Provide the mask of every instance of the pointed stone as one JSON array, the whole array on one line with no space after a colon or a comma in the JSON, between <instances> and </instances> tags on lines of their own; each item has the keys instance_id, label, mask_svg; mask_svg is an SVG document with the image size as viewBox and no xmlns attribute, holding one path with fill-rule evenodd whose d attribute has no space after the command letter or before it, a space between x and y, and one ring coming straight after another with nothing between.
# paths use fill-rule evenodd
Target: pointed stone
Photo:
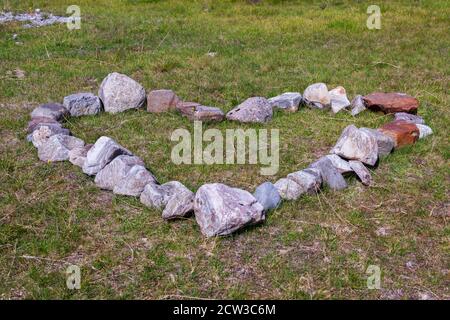
<instances>
[{"instance_id":1,"label":"pointed stone","mask_svg":"<svg viewBox=\"0 0 450 320\"><path fill-rule=\"evenodd\" d=\"M317 83L311 85L306 88L303 94L303 100L309 107L321 109L329 108L331 103L331 97L326 84L322 83Z\"/></svg>"},{"instance_id":2,"label":"pointed stone","mask_svg":"<svg viewBox=\"0 0 450 320\"><path fill-rule=\"evenodd\" d=\"M166 220L180 218L185 217L189 215L193 212L194 208L194 200L195 196L193 192L183 186L185 188L179 188L173 195L169 197L167 204L164 209L162 214L162 218Z\"/></svg>"},{"instance_id":3,"label":"pointed stone","mask_svg":"<svg viewBox=\"0 0 450 320\"><path fill-rule=\"evenodd\" d=\"M403 112L398 112L400 113L395 113L394 116L395 120L401 120L417 124L425 124L425 122L423 118L419 116Z\"/></svg>"},{"instance_id":4,"label":"pointed stone","mask_svg":"<svg viewBox=\"0 0 450 320\"><path fill-rule=\"evenodd\" d=\"M343 174L346 173L351 172L353 171L348 163L349 162L343 159L339 156L335 154L325 156L329 159L330 159L333 165L339 172Z\"/></svg>"},{"instance_id":5,"label":"pointed stone","mask_svg":"<svg viewBox=\"0 0 450 320\"><path fill-rule=\"evenodd\" d=\"M375 137L363 130L359 130L356 126L350 125L345 128L335 146L330 152L349 160L358 160L371 166L375 165L378 158L378 145Z\"/></svg>"},{"instance_id":6,"label":"pointed stone","mask_svg":"<svg viewBox=\"0 0 450 320\"><path fill-rule=\"evenodd\" d=\"M105 136L101 136L95 143L92 148L88 151L85 162L83 166L83 172L89 175L94 175L96 174L115 158L120 155L132 155L130 151L124 148L112 139Z\"/></svg>"},{"instance_id":7,"label":"pointed stone","mask_svg":"<svg viewBox=\"0 0 450 320\"><path fill-rule=\"evenodd\" d=\"M136 165L144 166L144 162L139 158L135 156L127 155L120 155L115 158L108 164L102 169L98 172L95 178L95 182L98 187L105 190L112 190L121 183L121 182L126 176L131 168Z\"/></svg>"},{"instance_id":8,"label":"pointed stone","mask_svg":"<svg viewBox=\"0 0 450 320\"><path fill-rule=\"evenodd\" d=\"M416 124L419 130L419 139L421 139L433 134L433 133L432 129L428 126L423 124Z\"/></svg>"},{"instance_id":9,"label":"pointed stone","mask_svg":"<svg viewBox=\"0 0 450 320\"><path fill-rule=\"evenodd\" d=\"M105 112L114 113L122 112L129 109L135 109L143 107L145 105L146 97L145 89L136 81L125 75L115 72L110 74L102 81L98 95L103 104Z\"/></svg>"},{"instance_id":10,"label":"pointed stone","mask_svg":"<svg viewBox=\"0 0 450 320\"><path fill-rule=\"evenodd\" d=\"M355 116L365 110L366 110L366 107L363 98L363 96L359 95L357 95L351 102L351 115L354 116Z\"/></svg>"},{"instance_id":11,"label":"pointed stone","mask_svg":"<svg viewBox=\"0 0 450 320\"><path fill-rule=\"evenodd\" d=\"M351 104L347 97L345 88L341 86L336 87L336 88L329 91L332 111L336 114L337 113L343 109L349 107Z\"/></svg>"},{"instance_id":12,"label":"pointed stone","mask_svg":"<svg viewBox=\"0 0 450 320\"><path fill-rule=\"evenodd\" d=\"M358 130L361 130L367 132L367 133L372 135L376 138L378 147L378 156L380 157L388 155L391 153L395 145L395 141L394 140L391 136L384 134L381 132L375 129L367 128L361 128Z\"/></svg>"},{"instance_id":13,"label":"pointed stone","mask_svg":"<svg viewBox=\"0 0 450 320\"><path fill-rule=\"evenodd\" d=\"M358 161L350 160L352 161L349 161L351 167L356 174L364 185L368 186L372 183L372 178L370 172L364 165L362 162Z\"/></svg>"},{"instance_id":14,"label":"pointed stone","mask_svg":"<svg viewBox=\"0 0 450 320\"><path fill-rule=\"evenodd\" d=\"M330 159L323 157L310 165L310 169L311 168L319 170L322 178L323 183L333 190L341 190L346 188L347 184L344 178L340 172L336 169Z\"/></svg>"},{"instance_id":15,"label":"pointed stone","mask_svg":"<svg viewBox=\"0 0 450 320\"><path fill-rule=\"evenodd\" d=\"M114 186L113 191L114 194L124 195L131 196L139 197L143 191L146 185L152 183L157 183L156 179L151 172L148 171L144 166L138 165L134 165L127 173L125 177L116 185Z\"/></svg>"}]
</instances>

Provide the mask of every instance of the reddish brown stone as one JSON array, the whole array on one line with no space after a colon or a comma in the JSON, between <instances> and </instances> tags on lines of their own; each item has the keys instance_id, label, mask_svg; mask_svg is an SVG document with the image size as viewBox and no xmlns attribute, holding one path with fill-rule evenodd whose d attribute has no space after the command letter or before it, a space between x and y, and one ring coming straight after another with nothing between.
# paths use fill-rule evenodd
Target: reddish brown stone
<instances>
[{"instance_id":1,"label":"reddish brown stone","mask_svg":"<svg viewBox=\"0 0 450 320\"><path fill-rule=\"evenodd\" d=\"M147 99L147 111L152 112L156 112L156 113L169 111L171 110L175 110L180 101L179 97L171 90L153 90L148 94Z\"/></svg>"},{"instance_id":2,"label":"reddish brown stone","mask_svg":"<svg viewBox=\"0 0 450 320\"><path fill-rule=\"evenodd\" d=\"M400 93L378 93L373 93L363 97L365 103L367 108L376 111L381 111L387 114L401 112L403 112L415 114L419 106L419 101L415 98L406 94Z\"/></svg>"},{"instance_id":3,"label":"reddish brown stone","mask_svg":"<svg viewBox=\"0 0 450 320\"><path fill-rule=\"evenodd\" d=\"M393 138L395 142L395 147L397 148L405 145L412 144L419 138L419 131L418 127L414 124L406 121L401 120L397 120L386 124L379 129L379 131Z\"/></svg>"}]
</instances>

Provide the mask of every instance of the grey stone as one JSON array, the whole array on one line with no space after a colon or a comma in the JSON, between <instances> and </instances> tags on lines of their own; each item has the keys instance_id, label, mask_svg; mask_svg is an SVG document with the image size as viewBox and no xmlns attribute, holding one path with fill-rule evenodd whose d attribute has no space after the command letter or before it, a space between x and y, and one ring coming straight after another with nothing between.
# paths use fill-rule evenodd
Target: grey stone
<instances>
[{"instance_id":1,"label":"grey stone","mask_svg":"<svg viewBox=\"0 0 450 320\"><path fill-rule=\"evenodd\" d=\"M264 183L258 186L255 191L253 195L257 200L263 207L265 212L267 212L278 207L281 201L281 198L275 186L270 182L264 182Z\"/></svg>"},{"instance_id":2,"label":"grey stone","mask_svg":"<svg viewBox=\"0 0 450 320\"><path fill-rule=\"evenodd\" d=\"M374 166L378 158L378 147L376 138L372 135L363 130L359 130L356 126L350 125L345 128L335 146L330 152L338 155L346 159L353 160L358 160L366 164Z\"/></svg>"},{"instance_id":3,"label":"grey stone","mask_svg":"<svg viewBox=\"0 0 450 320\"><path fill-rule=\"evenodd\" d=\"M164 184L160 185L153 183L146 185L141 195L140 200L145 206L161 209L165 208L168 203L170 198L174 195L178 193L185 193L189 190L184 185L177 181L171 181Z\"/></svg>"},{"instance_id":4,"label":"grey stone","mask_svg":"<svg viewBox=\"0 0 450 320\"><path fill-rule=\"evenodd\" d=\"M100 98L96 96L91 93L77 93L65 97L63 103L66 109L70 112L71 116L95 115L101 111L101 103Z\"/></svg>"},{"instance_id":5,"label":"grey stone","mask_svg":"<svg viewBox=\"0 0 450 320\"><path fill-rule=\"evenodd\" d=\"M115 72L110 74L102 81L98 95L103 103L105 112L114 113L122 112L129 109L135 109L143 107L145 105L146 97L145 89L136 81L125 75Z\"/></svg>"},{"instance_id":6,"label":"grey stone","mask_svg":"<svg viewBox=\"0 0 450 320\"><path fill-rule=\"evenodd\" d=\"M274 185L278 191L278 192L282 199L289 200L295 200L299 198L305 191L302 187L293 180L292 179L282 178L277 181Z\"/></svg>"},{"instance_id":7,"label":"grey stone","mask_svg":"<svg viewBox=\"0 0 450 320\"><path fill-rule=\"evenodd\" d=\"M69 151L69 161L73 164L80 167L83 167L86 157L87 153L93 145L92 144L88 144L83 147L77 147Z\"/></svg>"},{"instance_id":8,"label":"grey stone","mask_svg":"<svg viewBox=\"0 0 450 320\"><path fill-rule=\"evenodd\" d=\"M64 24L70 21L71 17L56 16L50 13L41 13L39 9L36 9L34 13L22 13L14 14L11 12L0 12L0 24L9 22L13 21L24 22L29 22L28 24L24 24L23 28L41 27L56 24Z\"/></svg>"},{"instance_id":9,"label":"grey stone","mask_svg":"<svg viewBox=\"0 0 450 320\"><path fill-rule=\"evenodd\" d=\"M365 110L366 110L366 107L362 95L358 95L354 97L354 98L351 102L351 108L350 106L352 116L355 116Z\"/></svg>"},{"instance_id":10,"label":"grey stone","mask_svg":"<svg viewBox=\"0 0 450 320\"><path fill-rule=\"evenodd\" d=\"M58 103L47 103L49 104L44 104L38 107L31 112L31 118L49 118L57 121L61 121L65 118L69 116L70 114L66 108L62 105Z\"/></svg>"},{"instance_id":11,"label":"grey stone","mask_svg":"<svg viewBox=\"0 0 450 320\"><path fill-rule=\"evenodd\" d=\"M164 209L162 214L162 218L167 220L172 219L181 218L187 216L193 212L194 208L194 200L195 196L193 192L183 186L183 188L178 188L176 192L175 192L170 196Z\"/></svg>"},{"instance_id":12,"label":"grey stone","mask_svg":"<svg viewBox=\"0 0 450 320\"><path fill-rule=\"evenodd\" d=\"M258 223L265 220L264 207L249 192L239 189L230 187L223 184L215 183L213 184L206 184L200 187L195 195L194 206L195 218L200 227L202 233L209 237L213 236L228 235L246 226Z\"/></svg>"},{"instance_id":13,"label":"grey stone","mask_svg":"<svg viewBox=\"0 0 450 320\"><path fill-rule=\"evenodd\" d=\"M395 121L397 120L401 120L409 122L416 124L425 124L425 122L423 118L419 116L408 113L403 112L399 112L394 114Z\"/></svg>"},{"instance_id":14,"label":"grey stone","mask_svg":"<svg viewBox=\"0 0 450 320\"><path fill-rule=\"evenodd\" d=\"M38 148L38 156L41 161L51 162L60 161L64 161L69 159L69 151L75 148L84 146L84 141L75 137L61 134L57 134L52 136L43 144Z\"/></svg>"},{"instance_id":15,"label":"grey stone","mask_svg":"<svg viewBox=\"0 0 450 320\"><path fill-rule=\"evenodd\" d=\"M433 133L432 129L429 126L421 124L416 124L419 130L419 139L421 139L433 134Z\"/></svg>"},{"instance_id":16,"label":"grey stone","mask_svg":"<svg viewBox=\"0 0 450 320\"><path fill-rule=\"evenodd\" d=\"M119 155L96 174L95 181L96 185L102 189L109 190L113 190L115 186L119 185L126 176L129 171L133 166L138 165L144 166L144 162L139 158L135 156L127 155Z\"/></svg>"},{"instance_id":17,"label":"grey stone","mask_svg":"<svg viewBox=\"0 0 450 320\"><path fill-rule=\"evenodd\" d=\"M32 142L35 147L38 148L43 144L52 136L58 134L66 135L70 135L70 131L67 129L63 128L59 125L51 124L46 125L42 124L42 125L37 126L35 130L31 133L27 139L28 141Z\"/></svg>"},{"instance_id":18,"label":"grey stone","mask_svg":"<svg viewBox=\"0 0 450 320\"><path fill-rule=\"evenodd\" d=\"M117 184L113 187L113 193L121 195L135 196L136 197L140 196L144 189L147 184L152 183L157 183L156 179L144 166L138 165L134 165L127 173L125 177Z\"/></svg>"},{"instance_id":19,"label":"grey stone","mask_svg":"<svg viewBox=\"0 0 450 320\"><path fill-rule=\"evenodd\" d=\"M341 86L339 86L329 91L332 111L336 114L337 113L343 109L349 107L351 104L347 97L345 88Z\"/></svg>"},{"instance_id":20,"label":"grey stone","mask_svg":"<svg viewBox=\"0 0 450 320\"><path fill-rule=\"evenodd\" d=\"M308 106L313 108L324 109L330 107L331 101L331 97L327 88L326 84L322 83L317 83L311 85L306 88L303 94L303 100Z\"/></svg>"},{"instance_id":21,"label":"grey stone","mask_svg":"<svg viewBox=\"0 0 450 320\"><path fill-rule=\"evenodd\" d=\"M364 185L368 186L372 183L372 178L370 172L364 165L362 162L358 161L350 160L352 161L349 161L351 167L356 174Z\"/></svg>"},{"instance_id":22,"label":"grey stone","mask_svg":"<svg viewBox=\"0 0 450 320\"><path fill-rule=\"evenodd\" d=\"M292 173L287 176L288 179L292 180L298 184L302 190L301 193L315 194L319 191L322 181L319 170L316 174L306 170L301 170L296 172Z\"/></svg>"},{"instance_id":23,"label":"grey stone","mask_svg":"<svg viewBox=\"0 0 450 320\"><path fill-rule=\"evenodd\" d=\"M62 124L57 121L51 118L43 117L36 117L31 119L28 123L27 129L27 133L34 133L32 132L38 129L42 126L56 126L62 128Z\"/></svg>"},{"instance_id":24,"label":"grey stone","mask_svg":"<svg viewBox=\"0 0 450 320\"><path fill-rule=\"evenodd\" d=\"M350 166L348 162L337 155L335 154L325 156L329 159L330 159L333 165L339 172L343 174L346 173L351 172L353 171Z\"/></svg>"},{"instance_id":25,"label":"grey stone","mask_svg":"<svg viewBox=\"0 0 450 320\"><path fill-rule=\"evenodd\" d=\"M302 96L300 93L294 92L287 92L282 94L275 97L269 99L268 101L270 102L271 106L285 111L294 112L298 111L299 106L302 101Z\"/></svg>"},{"instance_id":26,"label":"grey stone","mask_svg":"<svg viewBox=\"0 0 450 320\"><path fill-rule=\"evenodd\" d=\"M323 183L333 190L341 190L346 188L347 184L344 178L341 173L337 170L330 159L326 157L322 157L311 165L310 168L317 169L319 170L322 178Z\"/></svg>"},{"instance_id":27,"label":"grey stone","mask_svg":"<svg viewBox=\"0 0 450 320\"><path fill-rule=\"evenodd\" d=\"M373 135L376 139L378 147L378 156L381 157L390 154L393 149L395 145L395 141L392 137L381 132L375 129L367 128L361 128L358 130L361 130Z\"/></svg>"},{"instance_id":28,"label":"grey stone","mask_svg":"<svg viewBox=\"0 0 450 320\"><path fill-rule=\"evenodd\" d=\"M111 138L103 136L97 140L92 148L88 151L85 162L83 166L83 172L89 175L95 175L117 156L122 155L131 155L131 152L121 146Z\"/></svg>"},{"instance_id":29,"label":"grey stone","mask_svg":"<svg viewBox=\"0 0 450 320\"><path fill-rule=\"evenodd\" d=\"M262 123L270 121L272 118L273 112L272 107L268 100L262 97L253 97L244 101L244 102L237 106L227 113L226 117L228 120L232 120L241 122L246 123Z\"/></svg>"},{"instance_id":30,"label":"grey stone","mask_svg":"<svg viewBox=\"0 0 450 320\"><path fill-rule=\"evenodd\" d=\"M222 121L225 117L225 115L221 109L214 107L204 106L197 103L191 102L183 102L178 104L177 108L182 115L185 116L192 121L214 122L218 122Z\"/></svg>"}]
</instances>

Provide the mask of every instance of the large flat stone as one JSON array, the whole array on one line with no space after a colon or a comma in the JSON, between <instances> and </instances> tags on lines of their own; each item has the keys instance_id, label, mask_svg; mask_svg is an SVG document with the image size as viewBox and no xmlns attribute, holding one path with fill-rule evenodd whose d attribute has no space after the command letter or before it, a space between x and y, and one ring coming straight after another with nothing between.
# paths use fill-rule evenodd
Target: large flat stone
<instances>
[{"instance_id":1,"label":"large flat stone","mask_svg":"<svg viewBox=\"0 0 450 320\"><path fill-rule=\"evenodd\" d=\"M268 100L262 97L253 97L246 100L242 103L230 111L226 114L226 118L229 120L237 121L245 123L264 123L270 121L272 118L273 112L272 107Z\"/></svg>"},{"instance_id":2,"label":"large flat stone","mask_svg":"<svg viewBox=\"0 0 450 320\"><path fill-rule=\"evenodd\" d=\"M178 104L177 108L182 115L193 121L214 122L218 122L222 121L225 117L225 115L221 109L214 107L204 106L197 103L189 102L184 102Z\"/></svg>"},{"instance_id":3,"label":"large flat stone","mask_svg":"<svg viewBox=\"0 0 450 320\"><path fill-rule=\"evenodd\" d=\"M411 113L415 114L419 106L419 101L415 98L404 93L386 93L376 92L363 97L367 108L371 110L377 111L381 111L388 114L393 113L402 112Z\"/></svg>"},{"instance_id":4,"label":"large flat stone","mask_svg":"<svg viewBox=\"0 0 450 320\"><path fill-rule=\"evenodd\" d=\"M213 184L206 184L200 187L195 195L194 206L195 218L200 227L202 233L208 237L226 235L230 234L246 226L261 222L265 219L264 208L249 192L239 189L229 187L223 184L215 183Z\"/></svg>"}]
</instances>

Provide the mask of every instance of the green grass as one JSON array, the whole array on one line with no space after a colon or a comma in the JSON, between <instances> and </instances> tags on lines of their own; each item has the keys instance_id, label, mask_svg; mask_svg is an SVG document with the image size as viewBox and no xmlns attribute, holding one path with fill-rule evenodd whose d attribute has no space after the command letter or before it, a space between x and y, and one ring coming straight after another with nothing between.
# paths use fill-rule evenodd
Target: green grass
<instances>
[{"instance_id":1,"label":"green grass","mask_svg":"<svg viewBox=\"0 0 450 320\"><path fill-rule=\"evenodd\" d=\"M352 299L418 298L422 293L434 298L448 298L449 211L449 143L448 139L450 11L449 1L378 1L382 11L382 30L367 30L366 25L368 1L262 1L258 4L242 1L148 1L78 0L82 13L82 29L70 32L63 25L24 30L19 24L0 25L0 295L4 299L170 298L175 297L227 298ZM80 91L96 92L103 78L115 70L137 79L146 89L171 88L185 100L221 107L225 112L249 96L269 97L287 91L303 91L310 83L325 82L331 87L345 86L350 97L375 91L402 91L417 97L421 104L419 113L434 130L434 135L395 152L382 160L373 174L374 185L366 189L355 179L349 179L349 188L341 192L326 192L286 203L271 213L263 225L246 229L228 238L205 239L193 219L164 223L158 211L146 208L136 199L118 196L96 189L94 181L69 163L39 163L35 148L25 141L25 129L31 109L48 101L62 101L63 96ZM353 123L358 126L377 127L391 119L368 111L355 118L345 113L334 116L327 112L303 108L296 114L277 113L268 125L248 125L226 122L204 128L280 128L280 170L275 177L260 176L258 165L175 166L170 160L170 133L177 128L193 129L191 123L177 114L150 114L142 110L73 119L67 125L75 135L91 143L103 134L112 137L141 157L161 182L178 180L195 190L204 183L216 181L252 191L261 181L272 181L305 167L332 147L344 127ZM31 1L5 0L0 3L0 9L22 11L38 8L62 15L73 1ZM65 282L65 270L68 264L78 264L82 271L82 288L78 291L67 290ZM367 290L365 269L372 264L379 265L382 271L382 290ZM23 80L8 73L18 68L27 72ZM387 236L376 235L381 226L387 230ZM12 40L13 33L18 33L20 46ZM217 52L216 57L208 57L207 52ZM413 261L413 270L405 265Z\"/></svg>"}]
</instances>

